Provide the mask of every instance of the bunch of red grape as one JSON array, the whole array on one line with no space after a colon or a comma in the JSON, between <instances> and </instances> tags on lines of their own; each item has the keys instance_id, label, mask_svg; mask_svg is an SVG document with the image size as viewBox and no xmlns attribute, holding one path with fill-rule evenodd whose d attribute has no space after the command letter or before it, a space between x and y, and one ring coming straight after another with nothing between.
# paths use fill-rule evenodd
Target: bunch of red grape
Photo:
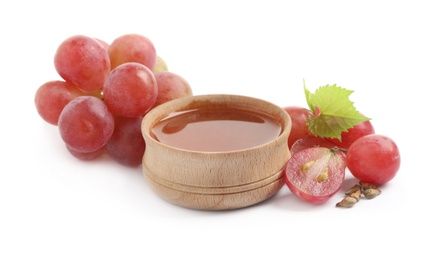
<instances>
[{"instance_id":1,"label":"bunch of red grape","mask_svg":"<svg viewBox=\"0 0 439 260\"><path fill-rule=\"evenodd\" d=\"M384 135L376 134L373 126L370 120L364 121L341 133L341 139L317 137L308 131L307 119L314 116L312 112L306 108L295 106L290 106L284 108L290 116L293 124L289 140L289 145L292 155L286 166L285 175L285 181L290 190L300 198L308 202L320 204L327 201L340 190L344 181L346 169L364 185L379 187L387 183L395 177L399 169L401 160L399 150L394 140Z\"/></svg>"},{"instance_id":2,"label":"bunch of red grape","mask_svg":"<svg viewBox=\"0 0 439 260\"><path fill-rule=\"evenodd\" d=\"M141 162L145 147L145 143L141 133L141 122L146 113L156 106L168 101L182 97L192 95L192 89L186 80L178 74L168 71L167 65L163 59L157 55L155 47L150 39L142 35L136 34L127 34L116 38L110 45L103 40L82 35L77 35L67 38L61 43L56 51L54 59L55 69L62 79L49 81L41 85L37 90L35 96L35 105L40 116L47 122L58 127L61 136L69 152L74 156L82 160L91 160L106 152L116 161L126 166L138 166Z\"/></svg>"}]
</instances>

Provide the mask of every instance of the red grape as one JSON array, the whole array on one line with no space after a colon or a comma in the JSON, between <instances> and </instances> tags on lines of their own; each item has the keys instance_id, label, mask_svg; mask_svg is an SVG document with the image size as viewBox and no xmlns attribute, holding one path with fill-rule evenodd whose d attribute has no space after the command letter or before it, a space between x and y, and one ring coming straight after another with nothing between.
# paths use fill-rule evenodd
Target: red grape
<instances>
[{"instance_id":1,"label":"red grape","mask_svg":"<svg viewBox=\"0 0 439 260\"><path fill-rule=\"evenodd\" d=\"M344 181L346 165L345 157L344 153L337 149L330 149L323 147L314 147L305 149L293 154L287 163L285 171L285 181L290 190L301 199L308 202L319 204L323 203L330 199L337 191L339 191Z\"/></svg>"},{"instance_id":2,"label":"red grape","mask_svg":"<svg viewBox=\"0 0 439 260\"><path fill-rule=\"evenodd\" d=\"M110 59L104 46L96 39L81 35L76 35L67 39L61 43L56 52L54 60L56 69L58 73L64 80L73 84L86 92L94 92L102 87L106 78L110 72Z\"/></svg>"},{"instance_id":3,"label":"red grape","mask_svg":"<svg viewBox=\"0 0 439 260\"><path fill-rule=\"evenodd\" d=\"M143 116L153 107L156 102L158 94L158 87L153 72L145 66L136 62L129 62L123 64L112 70L105 83L103 89L104 101L114 116L129 117L136 117Z\"/></svg>"},{"instance_id":4,"label":"red grape","mask_svg":"<svg viewBox=\"0 0 439 260\"><path fill-rule=\"evenodd\" d=\"M79 152L66 145L67 150L75 157L81 160L85 161L89 161L94 159L105 153L105 146L95 151L89 152Z\"/></svg>"},{"instance_id":5,"label":"red grape","mask_svg":"<svg viewBox=\"0 0 439 260\"><path fill-rule=\"evenodd\" d=\"M167 71L158 72L154 73L156 80L158 89L158 93L157 100L155 106L162 104L171 100L183 97L193 95L192 90L188 82L182 77L172 72Z\"/></svg>"},{"instance_id":6,"label":"red grape","mask_svg":"<svg viewBox=\"0 0 439 260\"><path fill-rule=\"evenodd\" d=\"M145 150L145 142L142 135L141 128L141 124L143 117L130 118L118 117L115 120L115 128L112 136L108 142L106 146L107 153L116 161L124 165L131 166L136 166L141 164L143 155Z\"/></svg>"},{"instance_id":7,"label":"red grape","mask_svg":"<svg viewBox=\"0 0 439 260\"><path fill-rule=\"evenodd\" d=\"M288 147L290 147L299 139L308 136L312 136L312 134L310 133L306 124L307 119L313 115L312 111L308 109L302 107L296 106L289 106L284 108L291 118L292 124L291 132L289 136L288 143Z\"/></svg>"},{"instance_id":8,"label":"red grape","mask_svg":"<svg viewBox=\"0 0 439 260\"><path fill-rule=\"evenodd\" d=\"M108 51L110 45L105 41L101 39L97 38L94 39L97 40L105 49L106 50Z\"/></svg>"},{"instance_id":9,"label":"red grape","mask_svg":"<svg viewBox=\"0 0 439 260\"><path fill-rule=\"evenodd\" d=\"M375 133L374 128L370 120L368 120L360 123L349 129L348 130L341 133L341 142L339 139L333 138L326 138L336 144L338 147L348 149L353 142L359 138L366 135L373 134Z\"/></svg>"},{"instance_id":10,"label":"red grape","mask_svg":"<svg viewBox=\"0 0 439 260\"><path fill-rule=\"evenodd\" d=\"M352 143L346 155L347 166L352 175L361 181L379 186L388 182L394 178L400 166L400 159L401 161L399 150L395 142L390 138L383 135L374 134L361 137Z\"/></svg>"},{"instance_id":11,"label":"red grape","mask_svg":"<svg viewBox=\"0 0 439 260\"><path fill-rule=\"evenodd\" d=\"M142 35L136 34L127 34L119 37L114 40L110 45L108 49L108 53L111 61L111 70L122 64L128 62L137 62L143 64L151 70L153 70L155 66L156 60L156 50L151 40L146 37Z\"/></svg>"},{"instance_id":12,"label":"red grape","mask_svg":"<svg viewBox=\"0 0 439 260\"><path fill-rule=\"evenodd\" d=\"M38 88L35 95L35 103L37 111L42 118L47 122L53 125L58 125L59 116L64 107L73 99L84 94L81 90L72 84L67 82L58 80L54 80L45 83Z\"/></svg>"},{"instance_id":13,"label":"red grape","mask_svg":"<svg viewBox=\"0 0 439 260\"><path fill-rule=\"evenodd\" d=\"M62 138L68 147L80 153L87 153L94 152L104 147L110 138L114 130L114 118L102 100L93 96L81 96L74 99L67 104L62 111L59 118L58 127Z\"/></svg>"}]
</instances>

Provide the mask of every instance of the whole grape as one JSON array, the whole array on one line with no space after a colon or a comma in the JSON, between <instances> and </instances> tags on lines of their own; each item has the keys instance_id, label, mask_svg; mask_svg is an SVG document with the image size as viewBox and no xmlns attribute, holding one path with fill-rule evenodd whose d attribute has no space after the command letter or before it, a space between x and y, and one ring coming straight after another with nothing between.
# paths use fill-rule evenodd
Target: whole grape
<instances>
[{"instance_id":1,"label":"whole grape","mask_svg":"<svg viewBox=\"0 0 439 260\"><path fill-rule=\"evenodd\" d=\"M326 138L329 140L338 146L338 147L348 149L354 141L363 136L371 134L374 134L375 132L374 128L370 120L368 120L360 123L351 128L348 129L348 130L341 133L341 140L334 138Z\"/></svg>"},{"instance_id":2,"label":"whole grape","mask_svg":"<svg viewBox=\"0 0 439 260\"><path fill-rule=\"evenodd\" d=\"M188 82L181 76L175 73L167 71L155 72L154 74L157 84L158 89L158 93L157 100L155 106L156 106L175 99L188 96L192 96L192 90Z\"/></svg>"},{"instance_id":3,"label":"whole grape","mask_svg":"<svg viewBox=\"0 0 439 260\"><path fill-rule=\"evenodd\" d=\"M400 166L400 155L398 147L392 139L386 136L377 134L371 134L360 138L353 142L347 152L346 157L347 166L353 176L363 182L373 184L379 186L388 182L396 176Z\"/></svg>"},{"instance_id":4,"label":"whole grape","mask_svg":"<svg viewBox=\"0 0 439 260\"><path fill-rule=\"evenodd\" d=\"M111 62L111 70L122 64L128 62L137 62L143 64L151 70L153 70L155 66L156 62L156 50L154 45L150 39L142 35L136 34L128 34L117 37L111 44L108 49L108 54L110 58Z\"/></svg>"},{"instance_id":5,"label":"whole grape","mask_svg":"<svg viewBox=\"0 0 439 260\"><path fill-rule=\"evenodd\" d=\"M86 92L93 92L99 90L103 85L105 80L110 72L111 66L110 59L104 46L96 39L82 35L75 35L64 40L57 49L54 60L56 70L61 77L66 81L71 83Z\"/></svg>"},{"instance_id":6,"label":"whole grape","mask_svg":"<svg viewBox=\"0 0 439 260\"><path fill-rule=\"evenodd\" d=\"M88 161L93 160L105 153L106 149L105 150L105 146L95 151L89 152L79 152L66 145L66 147L70 154L79 159L84 161Z\"/></svg>"},{"instance_id":7,"label":"whole grape","mask_svg":"<svg viewBox=\"0 0 439 260\"><path fill-rule=\"evenodd\" d=\"M114 130L114 118L103 101L97 97L91 96L81 96L74 99L67 104L62 111L59 118L58 126L61 137L69 149L75 150L79 153L89 153L94 152L104 147L110 138Z\"/></svg>"},{"instance_id":8,"label":"whole grape","mask_svg":"<svg viewBox=\"0 0 439 260\"><path fill-rule=\"evenodd\" d=\"M112 136L108 142L106 146L107 153L116 161L124 165L129 166L136 166L141 164L143 155L145 150L145 142L142 135L141 128L141 124L143 117L128 118L122 117L115 117L115 128Z\"/></svg>"},{"instance_id":9,"label":"whole grape","mask_svg":"<svg viewBox=\"0 0 439 260\"><path fill-rule=\"evenodd\" d=\"M153 107L157 100L158 92L157 82L152 71L142 64L135 62L129 62L121 65L112 70L105 83L102 92L103 90L104 101L113 115L124 117L136 117L143 116Z\"/></svg>"},{"instance_id":10,"label":"whole grape","mask_svg":"<svg viewBox=\"0 0 439 260\"><path fill-rule=\"evenodd\" d=\"M288 147L291 148L294 143L298 140L305 137L313 135L310 133L306 124L307 119L313 115L312 111L306 108L298 106L289 106L284 108L285 110L289 115L291 119L292 123L292 127L288 140Z\"/></svg>"},{"instance_id":11,"label":"whole grape","mask_svg":"<svg viewBox=\"0 0 439 260\"><path fill-rule=\"evenodd\" d=\"M58 80L53 80L45 83L38 88L35 94L35 104L37 111L42 118L47 122L53 125L58 125L58 120L61 112L66 105L72 100L77 97L84 95L84 93L78 88L72 84L64 81Z\"/></svg>"}]
</instances>

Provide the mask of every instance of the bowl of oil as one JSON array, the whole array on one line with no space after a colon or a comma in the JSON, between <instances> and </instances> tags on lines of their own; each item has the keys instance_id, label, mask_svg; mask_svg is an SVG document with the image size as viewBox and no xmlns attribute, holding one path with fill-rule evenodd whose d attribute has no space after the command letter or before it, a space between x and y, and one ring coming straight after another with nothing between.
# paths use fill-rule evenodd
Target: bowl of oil
<instances>
[{"instance_id":1,"label":"bowl of oil","mask_svg":"<svg viewBox=\"0 0 439 260\"><path fill-rule=\"evenodd\" d=\"M264 100L247 96L219 94L186 97L167 102L149 111L143 119L141 127L146 146L142 164L143 175L156 194L169 202L182 207L203 210L225 210L247 207L264 201L275 195L284 184L284 168L291 154L288 148L288 137L291 130L291 119L283 108Z\"/></svg>"}]
</instances>

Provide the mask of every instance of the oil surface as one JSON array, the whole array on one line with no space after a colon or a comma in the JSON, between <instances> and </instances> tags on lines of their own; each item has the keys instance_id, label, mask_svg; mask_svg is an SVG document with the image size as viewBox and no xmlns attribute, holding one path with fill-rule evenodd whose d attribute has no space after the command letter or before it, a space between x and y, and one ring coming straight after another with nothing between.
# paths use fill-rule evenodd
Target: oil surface
<instances>
[{"instance_id":1,"label":"oil surface","mask_svg":"<svg viewBox=\"0 0 439 260\"><path fill-rule=\"evenodd\" d=\"M281 125L272 118L263 114L241 110L217 110L201 109L199 110L189 110L171 114L157 123L152 129L152 136L160 142L170 146L186 150L210 152L221 152L241 150L261 145L271 141L278 137L281 132Z\"/></svg>"}]
</instances>

